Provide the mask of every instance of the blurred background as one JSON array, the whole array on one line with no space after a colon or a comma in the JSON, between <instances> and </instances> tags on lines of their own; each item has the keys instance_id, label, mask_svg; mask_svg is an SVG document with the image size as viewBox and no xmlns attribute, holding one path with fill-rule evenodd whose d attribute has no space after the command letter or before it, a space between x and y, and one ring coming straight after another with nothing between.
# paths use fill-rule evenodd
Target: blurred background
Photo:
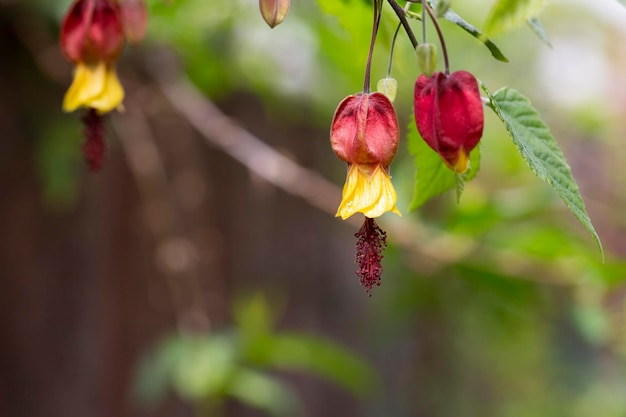
<instances>
[{"instance_id":1,"label":"blurred background","mask_svg":"<svg viewBox=\"0 0 626 417\"><path fill-rule=\"evenodd\" d=\"M434 199L415 213L408 210L416 173L405 140L417 68L409 41L400 33L392 72L400 84L396 106L404 138L392 170L403 218L385 214L378 223L389 233L382 283L369 298L354 273L354 236L360 222L335 219L346 168L331 152L327 133L337 103L361 88L371 25L371 3L360 0L293 1L287 20L271 31L263 21L254 0L149 0L150 24L144 43L127 48L117 67L127 92L124 112L107 116L108 151L103 171L89 174L82 159L80 114L62 114L61 101L73 70L58 49L59 26L70 0L0 0L0 415L4 417L257 416L493 416L616 417L626 415L626 186L626 117L626 8L614 0L548 2L541 18L553 48L549 48L525 26L494 39L510 63L496 62L479 42L451 24L443 23L453 69L470 70L493 91L510 85L531 99L562 147L606 251L605 264L592 239L548 185L538 180L529 170L498 120L487 112L481 169L457 205L453 192ZM385 76L390 43L396 21L387 5L375 54L373 81ZM457 0L452 7L479 28L492 2Z\"/></svg>"}]
</instances>

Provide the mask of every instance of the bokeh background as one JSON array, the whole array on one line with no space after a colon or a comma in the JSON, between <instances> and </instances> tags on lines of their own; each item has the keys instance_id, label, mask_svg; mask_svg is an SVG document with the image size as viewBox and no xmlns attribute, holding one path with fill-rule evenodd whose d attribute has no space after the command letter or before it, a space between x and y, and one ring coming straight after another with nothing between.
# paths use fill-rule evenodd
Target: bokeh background
<instances>
[{"instance_id":1,"label":"bokeh background","mask_svg":"<svg viewBox=\"0 0 626 417\"><path fill-rule=\"evenodd\" d=\"M555 194L529 171L499 121L488 112L482 146L482 168L457 205L452 192L432 201L416 212L409 212L415 173L404 139L392 170L403 218L386 215L379 222L389 235L382 284L369 298L354 275L354 236L359 224L334 218L346 169L328 147L329 124L338 101L361 88L371 24L371 4L360 0L293 1L287 20L271 31L264 23L253 0L149 0L149 33L142 45L126 48L118 69L127 91L126 111L107 118L109 149L103 171L89 174L82 160L80 115L61 113L61 101L73 71L58 49L58 30L69 0L0 0L0 415L4 417L256 416L613 417L626 416L626 223L623 213L626 201L626 117L626 9L617 1L551 1L540 16L553 47L546 46L525 26L494 39L511 63L497 63L480 43L449 23L443 23L453 69L470 70L493 91L506 84L532 99L563 149L606 251L605 264L592 239ZM408 40L400 34L393 72L400 85L396 106L405 138L417 68ZM395 20L386 9L375 57L374 79L384 77ZM459 0L452 3L457 12L480 28L491 2Z\"/></svg>"}]
</instances>

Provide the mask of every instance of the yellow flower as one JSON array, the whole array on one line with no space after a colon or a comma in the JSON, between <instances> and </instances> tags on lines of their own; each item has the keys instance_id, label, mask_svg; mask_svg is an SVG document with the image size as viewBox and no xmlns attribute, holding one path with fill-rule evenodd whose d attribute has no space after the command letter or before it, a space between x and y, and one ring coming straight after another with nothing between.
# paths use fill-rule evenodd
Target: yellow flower
<instances>
[{"instance_id":1,"label":"yellow flower","mask_svg":"<svg viewBox=\"0 0 626 417\"><path fill-rule=\"evenodd\" d=\"M73 83L65 95L63 103L63 110L67 112L71 112L81 107L91 108L97 110L100 114L109 112L120 107L124 96L124 91L118 78L113 64L107 64L104 62L99 62L93 65L88 65L79 61L75 70Z\"/></svg>"},{"instance_id":2,"label":"yellow flower","mask_svg":"<svg viewBox=\"0 0 626 417\"><path fill-rule=\"evenodd\" d=\"M388 171L379 164L375 165L365 165L351 164L349 168L346 181L342 194L342 200L336 215L344 220L356 213L361 212L367 217L372 218L378 217L389 211L393 212L401 216L396 204L397 200L397 195L392 183Z\"/></svg>"}]
</instances>

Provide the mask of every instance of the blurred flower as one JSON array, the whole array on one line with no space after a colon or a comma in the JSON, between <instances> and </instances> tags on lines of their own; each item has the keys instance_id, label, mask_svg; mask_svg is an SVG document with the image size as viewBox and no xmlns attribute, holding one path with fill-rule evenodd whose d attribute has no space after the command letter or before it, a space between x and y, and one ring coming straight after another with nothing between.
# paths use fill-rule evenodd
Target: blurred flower
<instances>
[{"instance_id":1,"label":"blurred flower","mask_svg":"<svg viewBox=\"0 0 626 417\"><path fill-rule=\"evenodd\" d=\"M392 105L388 98L381 93L359 94L346 97L339 105L335 113L331 127L330 137L333 150L340 159L348 163L348 175L343 189L342 200L336 215L346 219L359 211L369 218L377 217L388 211L401 215L396 206L397 196L389 174L389 166L397 151L399 132L397 118Z\"/></svg>"},{"instance_id":2,"label":"blurred flower","mask_svg":"<svg viewBox=\"0 0 626 417\"><path fill-rule=\"evenodd\" d=\"M478 143L482 135L484 122L483 107L476 79L473 75L465 71L458 71L448 75L438 71L429 77L422 75L418 78L415 85L414 108L417 130L428 145L439 154L447 166L452 170L461 174L467 171L469 164L469 154Z\"/></svg>"},{"instance_id":3,"label":"blurred flower","mask_svg":"<svg viewBox=\"0 0 626 417\"><path fill-rule=\"evenodd\" d=\"M130 44L134 44L139 42L144 38L147 26L148 15L146 3L142 0L122 0L120 3L121 18L125 37Z\"/></svg>"},{"instance_id":4,"label":"blurred flower","mask_svg":"<svg viewBox=\"0 0 626 417\"><path fill-rule=\"evenodd\" d=\"M268 25L273 28L282 22L285 18L288 12L290 4L290 0L259 0L259 7L263 18Z\"/></svg>"},{"instance_id":5,"label":"blurred flower","mask_svg":"<svg viewBox=\"0 0 626 417\"><path fill-rule=\"evenodd\" d=\"M115 65L124 45L124 32L121 18L120 5L117 1L109 0L77 0L71 6L64 19L61 31L61 47L66 57L76 65L73 82L66 94L63 103L63 110L70 112L82 107L94 109L101 113L106 113L120 106L124 96L124 92L115 70Z\"/></svg>"}]
</instances>

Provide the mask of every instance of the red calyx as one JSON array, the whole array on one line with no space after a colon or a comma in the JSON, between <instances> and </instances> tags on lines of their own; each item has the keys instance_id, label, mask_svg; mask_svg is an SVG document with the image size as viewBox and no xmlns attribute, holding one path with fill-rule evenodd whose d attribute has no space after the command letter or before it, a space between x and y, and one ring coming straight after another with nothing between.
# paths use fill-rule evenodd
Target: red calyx
<instances>
[{"instance_id":1,"label":"red calyx","mask_svg":"<svg viewBox=\"0 0 626 417\"><path fill-rule=\"evenodd\" d=\"M339 105L336 111L332 122L330 136L332 149L340 159L351 164L380 164L385 167L389 166L397 151L399 134L398 123L394 108L388 98L380 93L374 93L368 94L360 93L345 98Z\"/></svg>"},{"instance_id":2,"label":"red calyx","mask_svg":"<svg viewBox=\"0 0 626 417\"><path fill-rule=\"evenodd\" d=\"M470 152L478 143L482 135L484 123L483 107L476 79L473 75L465 71L458 71L448 75L437 71L430 77L421 74L415 83L414 104L415 119L418 131L427 144L439 154L449 168L462 174L467 168L467 160Z\"/></svg>"},{"instance_id":3,"label":"red calyx","mask_svg":"<svg viewBox=\"0 0 626 417\"><path fill-rule=\"evenodd\" d=\"M68 59L74 63L81 62L89 63L102 62L112 62L116 60L121 52L124 42L124 34L118 1L108 0L78 0L73 3L65 17L61 30L61 48Z\"/></svg>"}]
</instances>

